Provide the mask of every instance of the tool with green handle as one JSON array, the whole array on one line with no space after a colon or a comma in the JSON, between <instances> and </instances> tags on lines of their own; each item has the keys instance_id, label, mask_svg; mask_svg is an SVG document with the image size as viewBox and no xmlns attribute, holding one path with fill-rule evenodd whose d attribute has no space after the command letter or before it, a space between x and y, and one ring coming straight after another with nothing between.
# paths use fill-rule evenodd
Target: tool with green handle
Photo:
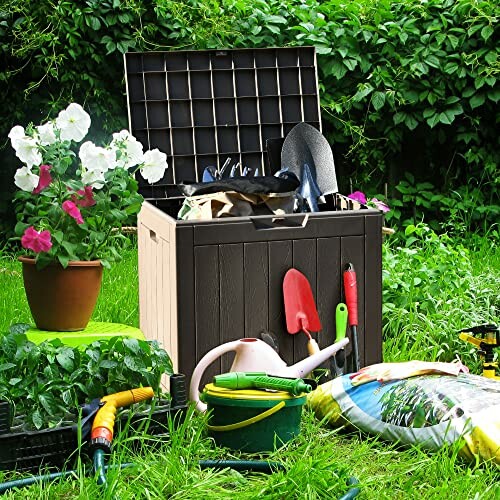
<instances>
[{"instance_id":1,"label":"tool with green handle","mask_svg":"<svg viewBox=\"0 0 500 500\"><path fill-rule=\"evenodd\" d=\"M262 372L231 372L219 375L214 377L213 382L214 386L230 389L267 389L288 392L293 395L298 395L311 392L316 385L312 380L297 378L297 379L273 376L270 376Z\"/></svg>"},{"instance_id":2,"label":"tool with green handle","mask_svg":"<svg viewBox=\"0 0 500 500\"><path fill-rule=\"evenodd\" d=\"M348 314L347 306L343 303L339 303L336 308L336 336L335 343L346 337ZM340 349L331 359L332 376L342 376L345 372L345 364L346 358L345 353L345 349Z\"/></svg>"}]
</instances>

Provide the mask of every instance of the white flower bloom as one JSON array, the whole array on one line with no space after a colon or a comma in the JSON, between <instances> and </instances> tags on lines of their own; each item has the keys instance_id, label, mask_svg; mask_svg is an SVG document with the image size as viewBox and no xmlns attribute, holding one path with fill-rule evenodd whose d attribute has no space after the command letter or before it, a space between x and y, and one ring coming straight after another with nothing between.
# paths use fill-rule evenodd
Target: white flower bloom
<instances>
[{"instance_id":1,"label":"white flower bloom","mask_svg":"<svg viewBox=\"0 0 500 500\"><path fill-rule=\"evenodd\" d=\"M160 180L164 175L165 171L168 167L166 154L156 149L144 153L144 163L140 169L141 175L151 184L156 182Z\"/></svg>"},{"instance_id":2,"label":"white flower bloom","mask_svg":"<svg viewBox=\"0 0 500 500\"><path fill-rule=\"evenodd\" d=\"M49 145L55 143L57 139L55 135L54 129L54 125L51 121L45 124L37 127L38 135L39 133L40 143L43 145Z\"/></svg>"},{"instance_id":3,"label":"white flower bloom","mask_svg":"<svg viewBox=\"0 0 500 500\"><path fill-rule=\"evenodd\" d=\"M39 176L33 173L28 167L24 166L16 171L14 178L14 182L17 187L24 191L31 192L38 186L39 180Z\"/></svg>"},{"instance_id":4,"label":"white flower bloom","mask_svg":"<svg viewBox=\"0 0 500 500\"><path fill-rule=\"evenodd\" d=\"M11 140L11 144L13 148L13 149L17 150L17 149L16 145L19 140L26 137L24 128L21 126L17 125L12 128L8 135L8 136Z\"/></svg>"},{"instance_id":5,"label":"white flower bloom","mask_svg":"<svg viewBox=\"0 0 500 500\"><path fill-rule=\"evenodd\" d=\"M91 141L87 141L80 147L79 154L84 170L97 170L104 173L116 167L116 152L113 150L95 146Z\"/></svg>"},{"instance_id":6,"label":"white flower bloom","mask_svg":"<svg viewBox=\"0 0 500 500\"><path fill-rule=\"evenodd\" d=\"M126 130L123 130L118 133L113 133L113 140L110 146L112 149L116 149L119 153L117 156L117 166L124 169L128 169L141 163L144 161L142 144Z\"/></svg>"},{"instance_id":7,"label":"white flower bloom","mask_svg":"<svg viewBox=\"0 0 500 500\"><path fill-rule=\"evenodd\" d=\"M99 189L103 187L105 183L105 177L103 171L93 169L95 170L84 170L82 174L81 179L84 185L89 185L95 188L95 189Z\"/></svg>"},{"instance_id":8,"label":"white flower bloom","mask_svg":"<svg viewBox=\"0 0 500 500\"><path fill-rule=\"evenodd\" d=\"M16 156L24 163L29 167L36 166L40 165L43 160L42 155L38 148L37 140L25 136L20 138L16 138L14 148L16 151Z\"/></svg>"},{"instance_id":9,"label":"white flower bloom","mask_svg":"<svg viewBox=\"0 0 500 500\"><path fill-rule=\"evenodd\" d=\"M66 109L60 112L56 120L56 126L61 132L61 140L72 140L79 143L86 135L91 123L90 117L79 104L71 103Z\"/></svg>"}]
</instances>

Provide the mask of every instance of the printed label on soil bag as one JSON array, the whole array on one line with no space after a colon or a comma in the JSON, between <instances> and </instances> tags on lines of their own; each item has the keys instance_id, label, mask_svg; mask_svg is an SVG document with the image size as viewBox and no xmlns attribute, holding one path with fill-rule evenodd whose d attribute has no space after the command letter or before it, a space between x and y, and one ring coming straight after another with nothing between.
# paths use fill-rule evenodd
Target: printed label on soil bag
<instances>
[{"instance_id":1,"label":"printed label on soil bag","mask_svg":"<svg viewBox=\"0 0 500 500\"><path fill-rule=\"evenodd\" d=\"M500 463L500 382L475 375L461 374L457 376L441 375L426 375L386 382L371 381L354 387L348 375L336 379L320 387L322 398L314 397L309 398L309 403L320 417L328 414L328 405L325 398L341 410L337 414L356 427L367 432L380 435L386 439L407 444L420 444L429 449L436 449L447 443L452 443L462 438L464 445L460 452L467 457L477 454L484 459L492 459ZM330 415L330 422L335 424Z\"/></svg>"}]
</instances>

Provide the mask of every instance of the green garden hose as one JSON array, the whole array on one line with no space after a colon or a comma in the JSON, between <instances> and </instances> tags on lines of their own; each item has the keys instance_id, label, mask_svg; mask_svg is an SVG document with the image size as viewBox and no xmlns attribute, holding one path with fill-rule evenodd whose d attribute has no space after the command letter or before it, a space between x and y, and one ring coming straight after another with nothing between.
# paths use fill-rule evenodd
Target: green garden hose
<instances>
[{"instance_id":1,"label":"green garden hose","mask_svg":"<svg viewBox=\"0 0 500 500\"><path fill-rule=\"evenodd\" d=\"M229 468L240 472L247 471L265 473L269 474L278 471L285 471L284 465L278 462L247 460L200 460L199 465L201 469L224 469ZM62 477L76 476L78 474L75 469L66 471L34 476L6 482L0 484L0 495L12 489L26 487L38 483L46 483ZM97 476L97 485L105 485L107 481L106 474L106 470L118 468L123 469L135 465L132 463L127 463L116 466L105 466L105 454L103 450L99 449L94 451L93 460L93 469ZM350 500L356 498L360 491L357 487L351 489L338 500ZM348 481L348 485L351 486L358 484L358 480L351 476Z\"/></svg>"},{"instance_id":2,"label":"green garden hose","mask_svg":"<svg viewBox=\"0 0 500 500\"><path fill-rule=\"evenodd\" d=\"M107 482L105 471L105 454L104 450L100 449L95 449L93 456L93 466L94 470L97 475L97 481L96 479L98 485L103 485Z\"/></svg>"}]
</instances>

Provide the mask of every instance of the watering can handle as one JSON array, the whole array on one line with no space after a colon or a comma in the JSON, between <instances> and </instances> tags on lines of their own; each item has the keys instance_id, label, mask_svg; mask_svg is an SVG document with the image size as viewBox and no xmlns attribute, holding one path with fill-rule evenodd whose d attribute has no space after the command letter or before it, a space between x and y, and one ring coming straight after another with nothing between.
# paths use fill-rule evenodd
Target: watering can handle
<instances>
[{"instance_id":1,"label":"watering can handle","mask_svg":"<svg viewBox=\"0 0 500 500\"><path fill-rule=\"evenodd\" d=\"M237 341L229 342L213 349L206 354L199 362L192 374L190 386L190 399L196 404L196 409L201 412L205 412L207 408L207 405L200 401L199 386L202 376L205 371L210 364L224 354L228 352L235 351L240 342L238 339Z\"/></svg>"}]
</instances>

